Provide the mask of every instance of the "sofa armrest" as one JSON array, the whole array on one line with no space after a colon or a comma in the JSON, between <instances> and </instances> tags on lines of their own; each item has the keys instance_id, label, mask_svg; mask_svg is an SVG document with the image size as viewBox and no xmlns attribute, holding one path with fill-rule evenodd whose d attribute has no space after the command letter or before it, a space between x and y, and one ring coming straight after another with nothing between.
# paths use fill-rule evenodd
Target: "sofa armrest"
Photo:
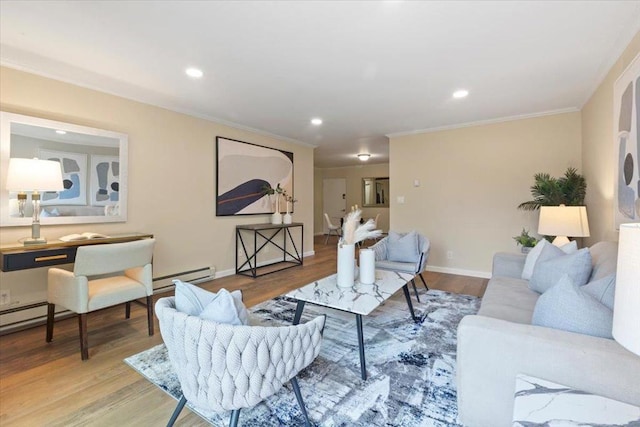
<instances>
[{"instance_id":1,"label":"sofa armrest","mask_svg":"<svg viewBox=\"0 0 640 427\"><path fill-rule=\"evenodd\" d=\"M522 254L505 252L498 252L493 256L492 276L499 276L516 278L520 279L525 265L526 255Z\"/></svg>"},{"instance_id":2,"label":"sofa armrest","mask_svg":"<svg viewBox=\"0 0 640 427\"><path fill-rule=\"evenodd\" d=\"M465 316L458 326L457 361L456 375L458 399L459 420L463 425L496 427L512 425L512 417L516 374L522 373L634 405L640 405L640 358L622 347L616 341L542 327L516 323L483 316Z\"/></svg>"}]
</instances>

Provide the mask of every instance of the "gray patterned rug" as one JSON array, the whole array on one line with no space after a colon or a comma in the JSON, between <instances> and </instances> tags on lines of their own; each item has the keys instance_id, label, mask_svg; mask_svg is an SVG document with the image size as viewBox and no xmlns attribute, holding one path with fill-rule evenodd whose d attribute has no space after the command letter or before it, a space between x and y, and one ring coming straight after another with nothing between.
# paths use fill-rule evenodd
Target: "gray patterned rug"
<instances>
[{"instance_id":1,"label":"gray patterned rug","mask_svg":"<svg viewBox=\"0 0 640 427\"><path fill-rule=\"evenodd\" d=\"M371 314L363 318L368 379L363 381L360 374L355 315L306 304L302 322L319 314L327 314L322 350L318 358L298 376L300 386L310 418L318 426L328 427L343 426L456 426L457 413L455 379L456 329L463 316L477 313L480 300L474 297L433 290L427 291L423 289L421 293L421 303L412 302L421 321L417 323L411 322L403 292L399 292ZM240 425L265 427L304 425L291 385L287 384L280 392L257 406L241 411ZM181 397L180 386L169 361L164 345L159 345L124 360L131 367L177 400ZM295 302L278 297L252 308L253 315L274 323L291 323L295 310ZM229 412L207 419L213 425L226 426L229 419Z\"/></svg>"}]
</instances>

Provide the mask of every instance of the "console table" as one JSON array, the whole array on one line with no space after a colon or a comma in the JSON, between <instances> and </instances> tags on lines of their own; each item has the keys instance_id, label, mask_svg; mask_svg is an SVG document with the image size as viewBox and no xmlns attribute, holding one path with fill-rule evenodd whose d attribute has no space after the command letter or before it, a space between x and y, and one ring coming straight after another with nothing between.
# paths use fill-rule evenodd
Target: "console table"
<instances>
[{"instance_id":1,"label":"console table","mask_svg":"<svg viewBox=\"0 0 640 427\"><path fill-rule=\"evenodd\" d=\"M106 238L89 239L65 242L58 240L53 240L43 244L25 246L17 243L0 246L0 270L5 272L36 268L63 264L74 263L76 252L79 246L100 244L121 243L149 238L153 238L153 234L137 233L124 233L122 234L116 234Z\"/></svg>"},{"instance_id":2,"label":"console table","mask_svg":"<svg viewBox=\"0 0 640 427\"><path fill-rule=\"evenodd\" d=\"M303 264L303 249L304 227L303 223L279 224L252 224L236 226L236 242L235 265L236 274L248 276L254 278ZM275 247L282 253L282 257L278 256L273 259L266 259L259 264L258 257L262 250L263 260L269 247ZM290 230L295 228L300 228L299 247ZM240 254L244 255L244 263L239 258Z\"/></svg>"}]
</instances>

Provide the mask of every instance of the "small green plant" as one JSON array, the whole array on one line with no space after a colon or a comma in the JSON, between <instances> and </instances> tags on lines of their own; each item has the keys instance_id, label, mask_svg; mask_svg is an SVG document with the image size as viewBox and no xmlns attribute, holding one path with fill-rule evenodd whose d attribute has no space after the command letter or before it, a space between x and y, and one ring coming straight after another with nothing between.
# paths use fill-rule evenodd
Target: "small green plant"
<instances>
[{"instance_id":1,"label":"small green plant","mask_svg":"<svg viewBox=\"0 0 640 427\"><path fill-rule=\"evenodd\" d=\"M534 247L538 241L535 237L529 235L529 231L524 228L523 227L521 234L517 236L513 237L513 238L517 243L517 244L522 246L525 247Z\"/></svg>"}]
</instances>

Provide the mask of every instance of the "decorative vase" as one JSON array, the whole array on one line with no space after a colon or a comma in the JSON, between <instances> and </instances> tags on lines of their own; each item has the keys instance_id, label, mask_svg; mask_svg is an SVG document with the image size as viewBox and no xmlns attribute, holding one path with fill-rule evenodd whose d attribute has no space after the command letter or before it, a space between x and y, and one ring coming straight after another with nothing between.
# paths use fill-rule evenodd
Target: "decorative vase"
<instances>
[{"instance_id":1,"label":"decorative vase","mask_svg":"<svg viewBox=\"0 0 640 427\"><path fill-rule=\"evenodd\" d=\"M355 269L355 244L338 244L337 261L337 285L341 287L351 287L354 285Z\"/></svg>"},{"instance_id":2,"label":"decorative vase","mask_svg":"<svg viewBox=\"0 0 640 427\"><path fill-rule=\"evenodd\" d=\"M369 285L375 283L375 251L371 249L360 249L359 256L360 265L359 268L359 276L360 274L359 283Z\"/></svg>"},{"instance_id":3,"label":"decorative vase","mask_svg":"<svg viewBox=\"0 0 640 427\"><path fill-rule=\"evenodd\" d=\"M283 224L291 224L292 222L292 215L290 213L286 213L283 217Z\"/></svg>"},{"instance_id":4,"label":"decorative vase","mask_svg":"<svg viewBox=\"0 0 640 427\"><path fill-rule=\"evenodd\" d=\"M524 254L527 254L534 248L530 247L524 247L524 246L521 248L521 252Z\"/></svg>"},{"instance_id":5,"label":"decorative vase","mask_svg":"<svg viewBox=\"0 0 640 427\"><path fill-rule=\"evenodd\" d=\"M280 213L279 202L279 194L276 194L276 206L275 211L272 215L271 219L271 223L275 225L282 224L283 219L282 218L282 214Z\"/></svg>"}]
</instances>

